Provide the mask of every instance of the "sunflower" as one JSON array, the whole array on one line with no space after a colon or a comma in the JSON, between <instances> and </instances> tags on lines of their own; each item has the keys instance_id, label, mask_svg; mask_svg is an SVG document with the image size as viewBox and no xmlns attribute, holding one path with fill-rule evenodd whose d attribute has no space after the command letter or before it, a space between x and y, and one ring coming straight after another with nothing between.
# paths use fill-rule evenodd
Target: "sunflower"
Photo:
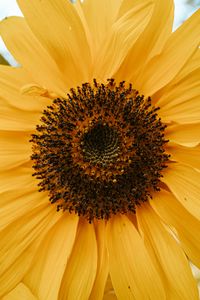
<instances>
[{"instance_id":1,"label":"sunflower","mask_svg":"<svg viewBox=\"0 0 200 300\"><path fill-rule=\"evenodd\" d=\"M172 0L134 0L90 0L71 2L67 0L17 0L24 17L10 17L0 22L0 33L8 48L19 63L18 67L0 66L1 144L0 249L0 299L50 300L151 299L193 300L198 298L198 289L190 267L190 261L200 268L200 104L199 100L200 88L200 13L199 9L172 34L174 4Z\"/></svg>"}]
</instances>

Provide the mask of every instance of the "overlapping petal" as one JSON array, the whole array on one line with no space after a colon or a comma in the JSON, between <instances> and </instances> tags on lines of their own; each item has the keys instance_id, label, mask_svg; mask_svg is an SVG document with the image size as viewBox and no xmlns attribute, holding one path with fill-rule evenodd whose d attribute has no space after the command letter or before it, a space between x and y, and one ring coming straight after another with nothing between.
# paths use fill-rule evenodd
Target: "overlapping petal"
<instances>
[{"instance_id":1,"label":"overlapping petal","mask_svg":"<svg viewBox=\"0 0 200 300\"><path fill-rule=\"evenodd\" d=\"M90 51L84 29L78 14L73 5L70 1L61 0L57 1L52 0L46 1L34 0L30 1L22 0L17 0L19 6L31 30L39 42L46 50L55 62L63 76L64 81L71 87L74 87L81 83L89 80L91 71L91 58Z\"/></svg>"},{"instance_id":2,"label":"overlapping petal","mask_svg":"<svg viewBox=\"0 0 200 300\"><path fill-rule=\"evenodd\" d=\"M14 168L23 164L29 161L30 160L31 152L31 146L29 142L30 138L30 135L25 132L16 132L0 131L0 163L1 167L5 169Z\"/></svg>"},{"instance_id":3,"label":"overlapping petal","mask_svg":"<svg viewBox=\"0 0 200 300\"><path fill-rule=\"evenodd\" d=\"M160 278L143 242L137 230L127 217L118 215L113 217L108 223L107 230L107 241L109 256L109 266L112 283L118 299L158 299L165 299L165 292Z\"/></svg>"},{"instance_id":4,"label":"overlapping petal","mask_svg":"<svg viewBox=\"0 0 200 300\"><path fill-rule=\"evenodd\" d=\"M0 236L0 266L1 264L0 273L1 278L0 287L0 296L2 297L14 288L17 284L21 282L31 265L33 258L37 251L38 245L42 238L46 232L54 223L59 217L55 212L53 208L49 209L47 204L39 207L34 208L34 210L28 212L24 217L17 220L11 223L1 231Z\"/></svg>"},{"instance_id":5,"label":"overlapping petal","mask_svg":"<svg viewBox=\"0 0 200 300\"><path fill-rule=\"evenodd\" d=\"M48 97L30 96L25 95L21 92L23 91L23 87L29 84L33 83L33 79L27 72L24 68L20 67L15 68L13 67L0 65L0 105L4 106L8 106L8 108L16 109L18 111L30 113L30 112L35 113L41 112L46 106L50 103Z\"/></svg>"},{"instance_id":6,"label":"overlapping petal","mask_svg":"<svg viewBox=\"0 0 200 300\"><path fill-rule=\"evenodd\" d=\"M195 147L186 147L172 142L168 144L167 148L167 152L169 152L171 156L170 160L171 159L174 160L177 162L182 162L180 163L185 164L189 165L194 168L200 169L200 145L198 145Z\"/></svg>"},{"instance_id":7,"label":"overlapping petal","mask_svg":"<svg viewBox=\"0 0 200 300\"><path fill-rule=\"evenodd\" d=\"M113 24L108 32L105 40L102 46L97 54L95 61L95 67L93 73L93 78L104 80L113 76L120 66L127 54L130 49L135 43L147 25L150 19L152 12L153 6L151 1L146 1L140 2L137 1L135 5Z\"/></svg>"},{"instance_id":8,"label":"overlapping petal","mask_svg":"<svg viewBox=\"0 0 200 300\"><path fill-rule=\"evenodd\" d=\"M32 293L30 289L23 283L19 283L12 291L2 298L2 300L17 300L21 299L32 300L38 300Z\"/></svg>"},{"instance_id":9,"label":"overlapping petal","mask_svg":"<svg viewBox=\"0 0 200 300\"><path fill-rule=\"evenodd\" d=\"M171 81L172 81L179 72L197 49L199 45L200 41L199 30L200 32L200 24L199 20L200 14L200 10L195 13L187 20L171 35L166 44L161 54L153 58L146 66L144 71L142 75L138 80L140 79L141 92L147 95L152 95Z\"/></svg>"},{"instance_id":10,"label":"overlapping petal","mask_svg":"<svg viewBox=\"0 0 200 300\"><path fill-rule=\"evenodd\" d=\"M15 190L20 190L22 191L28 189L37 189L37 181L33 178L32 174L32 170L29 165L28 167L26 164L17 168L13 168L10 170L0 170L0 176L1 188L0 190L1 194L5 192L7 192Z\"/></svg>"},{"instance_id":11,"label":"overlapping petal","mask_svg":"<svg viewBox=\"0 0 200 300\"><path fill-rule=\"evenodd\" d=\"M200 68L198 68L191 73L189 73L179 81L175 80L164 89L159 95L155 95L154 99L159 99L156 103L160 107L159 114L162 119L162 121L167 123L170 122L187 123L191 123L200 122L199 93L200 95Z\"/></svg>"},{"instance_id":12,"label":"overlapping petal","mask_svg":"<svg viewBox=\"0 0 200 300\"><path fill-rule=\"evenodd\" d=\"M40 206L46 203L48 203L48 197L44 194L40 193L38 196L38 190L36 189L30 189L24 188L23 191L18 189L14 189L10 191L5 192L0 194L1 200L0 199L1 210L0 208L1 213L0 228L1 230L19 218L22 218L31 211Z\"/></svg>"},{"instance_id":13,"label":"overlapping petal","mask_svg":"<svg viewBox=\"0 0 200 300\"><path fill-rule=\"evenodd\" d=\"M200 229L200 222L185 209L177 200L171 193L162 190L159 194L155 194L153 200L149 202L151 205L163 220L168 224L174 227L178 235L178 239L179 239L184 250L188 256L192 261L195 264L200 268L200 259L199 255L200 249L200 237L199 233Z\"/></svg>"},{"instance_id":14,"label":"overlapping petal","mask_svg":"<svg viewBox=\"0 0 200 300\"><path fill-rule=\"evenodd\" d=\"M97 258L97 269L96 276L92 290L92 291L89 298L91 300L96 299L94 300L99 300L103 299L104 292L106 283L108 276L109 271L108 262L108 254L106 244L106 240L105 236L106 230L106 226L105 222L99 221L97 221L95 225L96 238L97 242L97 250L98 254Z\"/></svg>"},{"instance_id":15,"label":"overlapping petal","mask_svg":"<svg viewBox=\"0 0 200 300\"><path fill-rule=\"evenodd\" d=\"M103 0L99 1L76 1L75 6L83 24L86 34L89 30L89 41L91 38L93 56L97 55L97 52L99 52L100 48L103 44L104 40L107 38L107 34L117 17L122 1L120 0Z\"/></svg>"},{"instance_id":16,"label":"overlapping petal","mask_svg":"<svg viewBox=\"0 0 200 300\"><path fill-rule=\"evenodd\" d=\"M200 268L200 212L199 208L200 180L200 111L199 107L200 79L200 34L200 9L171 35L174 9L173 1L139 0L92 0L78 1L74 4L67 0L17 0L25 18L17 17L8 18L0 23L0 32L9 49L20 64L17 68L0 65L0 155L1 170L0 205L1 212L0 227L0 297L4 300L51 300L152 299L186 299L198 299L197 288L188 264L187 257ZM101 83L112 76L117 81L131 83L146 96L152 96L153 104L161 107L157 114L167 125L164 137L169 140L165 151L171 155L167 168L163 170L162 184L168 191L162 190L156 193L149 202L137 207L135 215L113 215L108 221L98 220L91 224L85 218L66 212L56 212L56 206L49 203L47 193L38 193L37 181L32 175L31 152L30 137L39 121L43 110L57 97L63 98L69 89L80 85L85 82L91 83L94 77ZM174 230L177 240L170 233L170 229Z\"/></svg>"},{"instance_id":17,"label":"overlapping petal","mask_svg":"<svg viewBox=\"0 0 200 300\"><path fill-rule=\"evenodd\" d=\"M3 20L0 24L0 34L4 40L8 48L15 58L20 64L30 75L36 83L62 95L66 89L66 85L58 68L53 60L47 51L43 47L36 38L31 31L23 17L11 17Z\"/></svg>"},{"instance_id":18,"label":"overlapping petal","mask_svg":"<svg viewBox=\"0 0 200 300\"><path fill-rule=\"evenodd\" d=\"M180 144L184 146L195 146L200 143L200 123L195 123L193 124L188 123L184 124L172 124L167 127L165 131L165 135L168 140L175 143Z\"/></svg>"},{"instance_id":19,"label":"overlapping petal","mask_svg":"<svg viewBox=\"0 0 200 300\"><path fill-rule=\"evenodd\" d=\"M41 300L48 300L57 299L63 275L67 266L68 261L73 247L76 235L76 231L78 222L78 217L73 215L68 214L67 216L65 215L56 223L46 235L44 239L38 249L39 257L36 255L33 262L33 266L27 275L25 276L24 281L31 289L37 297Z\"/></svg>"},{"instance_id":20,"label":"overlapping petal","mask_svg":"<svg viewBox=\"0 0 200 300\"><path fill-rule=\"evenodd\" d=\"M169 0L170 1L153 1L153 10L151 16L147 25L144 29L137 41L131 48L119 69L115 75L118 80L124 80L125 77L127 81L132 82L137 89L140 85L138 79L143 76L143 71L148 61L155 56L161 53L165 44L171 33L174 15L174 5L173 1ZM126 10L132 9L133 1L128 1L123 1L120 11L122 15Z\"/></svg>"},{"instance_id":21,"label":"overlapping petal","mask_svg":"<svg viewBox=\"0 0 200 300\"><path fill-rule=\"evenodd\" d=\"M198 292L195 280L193 277L188 261L184 253L179 244L175 240L166 230L160 221L160 219L151 208L147 203L138 208L136 213L141 233L144 237L145 242L149 253L153 253L155 256L158 264L161 268L160 273L164 273L167 298L172 299L189 299L199 299ZM162 201L162 198L159 200Z\"/></svg>"},{"instance_id":22,"label":"overlapping petal","mask_svg":"<svg viewBox=\"0 0 200 300\"><path fill-rule=\"evenodd\" d=\"M199 197L200 191L200 172L186 165L185 165L178 163L172 163L168 168L165 173L163 178L162 181L167 184L167 185L171 191L185 208L192 214L200 220L200 209L199 211L200 201Z\"/></svg>"},{"instance_id":23,"label":"overlapping petal","mask_svg":"<svg viewBox=\"0 0 200 300\"><path fill-rule=\"evenodd\" d=\"M80 220L77 233L75 244L68 262L67 267L63 276L59 293L59 300L73 300L80 299L87 300L90 296L96 275L97 269L97 247L95 234L94 230L94 226L89 224L86 220Z\"/></svg>"},{"instance_id":24,"label":"overlapping petal","mask_svg":"<svg viewBox=\"0 0 200 300\"><path fill-rule=\"evenodd\" d=\"M0 66L0 130L11 131L29 131L34 130L36 125L40 119L41 113L46 106L50 103L50 99L45 97L37 96L28 96L22 95L21 90L25 84L32 82L31 78L24 69L20 68L14 68L6 66Z\"/></svg>"}]
</instances>

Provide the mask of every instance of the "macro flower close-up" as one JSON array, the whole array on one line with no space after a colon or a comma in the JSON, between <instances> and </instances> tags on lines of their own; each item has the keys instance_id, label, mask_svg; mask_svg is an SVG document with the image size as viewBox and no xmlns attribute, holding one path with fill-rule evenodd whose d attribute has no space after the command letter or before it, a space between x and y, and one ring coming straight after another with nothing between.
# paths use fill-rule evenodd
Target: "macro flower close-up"
<instances>
[{"instance_id":1,"label":"macro flower close-up","mask_svg":"<svg viewBox=\"0 0 200 300\"><path fill-rule=\"evenodd\" d=\"M0 65L0 179L0 299L5 300L133 300L147 299L156 300L199 300L197 283L190 267L191 262L200 269L200 10L198 10L173 32L174 12L174 0L86 0L82 1L56 0L17 0L24 17L8 17L0 22L0 36L17 62L17 66Z\"/></svg>"}]
</instances>

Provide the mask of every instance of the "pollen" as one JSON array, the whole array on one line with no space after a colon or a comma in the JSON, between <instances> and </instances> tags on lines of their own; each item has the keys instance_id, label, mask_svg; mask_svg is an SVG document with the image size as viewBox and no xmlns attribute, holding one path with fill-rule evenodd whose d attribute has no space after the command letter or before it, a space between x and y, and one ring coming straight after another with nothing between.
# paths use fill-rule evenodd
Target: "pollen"
<instances>
[{"instance_id":1,"label":"pollen","mask_svg":"<svg viewBox=\"0 0 200 300\"><path fill-rule=\"evenodd\" d=\"M96 219L109 219L113 214L135 212L136 206L149 199L153 191L158 191L163 168L166 168L169 157L165 152L165 145L167 141L164 137L165 126L157 114L158 108L151 106L151 98L145 98L129 84L122 82L117 84L114 79L109 79L106 84L98 83L95 79L92 84L85 83L75 89L71 89L64 99L59 98L54 100L52 104L45 109L40 121L31 139L33 152L32 157L34 171L33 175L39 180L39 191L48 191L49 199L52 204L56 204L57 210L69 211L84 217L90 222Z\"/></svg>"}]
</instances>

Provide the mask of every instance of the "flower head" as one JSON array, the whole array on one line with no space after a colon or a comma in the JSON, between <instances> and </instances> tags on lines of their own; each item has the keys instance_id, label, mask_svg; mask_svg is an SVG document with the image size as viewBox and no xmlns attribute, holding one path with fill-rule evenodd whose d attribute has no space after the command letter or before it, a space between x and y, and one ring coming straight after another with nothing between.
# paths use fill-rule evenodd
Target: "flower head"
<instances>
[{"instance_id":1,"label":"flower head","mask_svg":"<svg viewBox=\"0 0 200 300\"><path fill-rule=\"evenodd\" d=\"M198 299L197 287L190 268L188 259L200 268L200 172L200 117L199 94L200 51L199 46L200 10L192 16L172 34L173 14L173 1L88 0L71 2L67 0L30 1L17 0L25 18L12 17L0 22L0 32L8 48L19 63L19 67L0 66L1 144L1 184L0 283L0 295L6 300L19 296L24 299L54 300L91 299Z\"/></svg>"}]
</instances>

